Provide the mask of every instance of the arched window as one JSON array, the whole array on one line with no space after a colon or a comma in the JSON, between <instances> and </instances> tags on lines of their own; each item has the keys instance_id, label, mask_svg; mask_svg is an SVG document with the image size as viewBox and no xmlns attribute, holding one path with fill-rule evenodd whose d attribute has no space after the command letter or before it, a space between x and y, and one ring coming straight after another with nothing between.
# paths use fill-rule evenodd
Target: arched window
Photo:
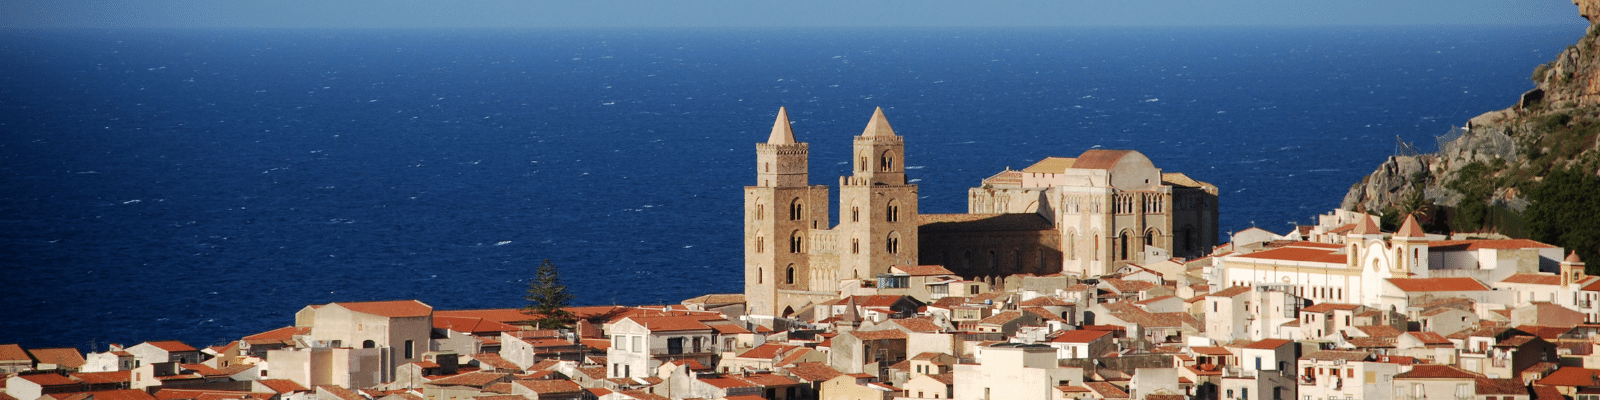
<instances>
[{"instance_id":1,"label":"arched window","mask_svg":"<svg viewBox=\"0 0 1600 400\"><path fill-rule=\"evenodd\" d=\"M790 213L790 220L798 220L802 219L803 211L803 203L800 198L796 198L791 202Z\"/></svg>"},{"instance_id":2,"label":"arched window","mask_svg":"<svg viewBox=\"0 0 1600 400\"><path fill-rule=\"evenodd\" d=\"M851 249L851 254L859 254L860 246L860 240L857 238L852 238Z\"/></svg>"},{"instance_id":3,"label":"arched window","mask_svg":"<svg viewBox=\"0 0 1600 400\"><path fill-rule=\"evenodd\" d=\"M364 340L362 344L362 348L375 348L375 342L372 340Z\"/></svg>"},{"instance_id":4,"label":"arched window","mask_svg":"<svg viewBox=\"0 0 1600 400\"><path fill-rule=\"evenodd\" d=\"M992 250L988 251L988 266L990 271L994 271L998 270L998 257L995 251Z\"/></svg>"},{"instance_id":5,"label":"arched window","mask_svg":"<svg viewBox=\"0 0 1600 400\"><path fill-rule=\"evenodd\" d=\"M801 253L803 250L803 240L802 235L800 231L796 231L791 234L790 249L790 253Z\"/></svg>"},{"instance_id":6,"label":"arched window","mask_svg":"<svg viewBox=\"0 0 1600 400\"><path fill-rule=\"evenodd\" d=\"M1124 231L1119 236L1120 260L1125 260L1129 259L1130 253L1130 240L1128 232Z\"/></svg>"},{"instance_id":7,"label":"arched window","mask_svg":"<svg viewBox=\"0 0 1600 400\"><path fill-rule=\"evenodd\" d=\"M887 252L893 254L897 254L899 250L899 235L895 232L891 232L888 237L886 241L886 248Z\"/></svg>"},{"instance_id":8,"label":"arched window","mask_svg":"<svg viewBox=\"0 0 1600 400\"><path fill-rule=\"evenodd\" d=\"M760 220L764 219L764 204L757 204L755 208L755 219Z\"/></svg>"},{"instance_id":9,"label":"arched window","mask_svg":"<svg viewBox=\"0 0 1600 400\"><path fill-rule=\"evenodd\" d=\"M867 171L869 167L869 163L868 158L866 153L859 154L858 171Z\"/></svg>"},{"instance_id":10,"label":"arched window","mask_svg":"<svg viewBox=\"0 0 1600 400\"><path fill-rule=\"evenodd\" d=\"M770 163L763 163L764 172L771 172L770 165Z\"/></svg>"},{"instance_id":11,"label":"arched window","mask_svg":"<svg viewBox=\"0 0 1600 400\"><path fill-rule=\"evenodd\" d=\"M755 250L758 254L764 252L764 237L758 236L755 241Z\"/></svg>"},{"instance_id":12,"label":"arched window","mask_svg":"<svg viewBox=\"0 0 1600 400\"><path fill-rule=\"evenodd\" d=\"M851 222L859 222L859 206L851 206Z\"/></svg>"},{"instance_id":13,"label":"arched window","mask_svg":"<svg viewBox=\"0 0 1600 400\"><path fill-rule=\"evenodd\" d=\"M889 222L897 222L899 219L899 205L897 200L891 199L888 203L886 211L886 220Z\"/></svg>"},{"instance_id":14,"label":"arched window","mask_svg":"<svg viewBox=\"0 0 1600 400\"><path fill-rule=\"evenodd\" d=\"M1066 256L1068 260L1076 260L1076 232L1072 230L1067 231L1066 250Z\"/></svg>"},{"instance_id":15,"label":"arched window","mask_svg":"<svg viewBox=\"0 0 1600 400\"><path fill-rule=\"evenodd\" d=\"M758 272L757 277L757 283L759 284L764 283L764 272L763 270L758 268L757 271Z\"/></svg>"},{"instance_id":16,"label":"arched window","mask_svg":"<svg viewBox=\"0 0 1600 400\"><path fill-rule=\"evenodd\" d=\"M1101 239L1100 235L1097 234L1093 236L1094 246L1094 251L1092 259L1095 260L1100 260L1100 255Z\"/></svg>"},{"instance_id":17,"label":"arched window","mask_svg":"<svg viewBox=\"0 0 1600 400\"><path fill-rule=\"evenodd\" d=\"M785 280L786 284L791 284L791 285L795 283L795 267L792 263L787 267L786 274L786 278Z\"/></svg>"},{"instance_id":18,"label":"arched window","mask_svg":"<svg viewBox=\"0 0 1600 400\"><path fill-rule=\"evenodd\" d=\"M894 153L891 151L885 151L880 158L879 170L884 172L893 171L894 169Z\"/></svg>"}]
</instances>

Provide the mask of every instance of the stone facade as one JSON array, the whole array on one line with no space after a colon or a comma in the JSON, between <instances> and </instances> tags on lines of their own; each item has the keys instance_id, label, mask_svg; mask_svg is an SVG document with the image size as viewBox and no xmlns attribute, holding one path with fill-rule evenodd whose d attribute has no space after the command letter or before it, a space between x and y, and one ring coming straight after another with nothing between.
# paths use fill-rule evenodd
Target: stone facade
<instances>
[{"instance_id":1,"label":"stone facade","mask_svg":"<svg viewBox=\"0 0 1600 400\"><path fill-rule=\"evenodd\" d=\"M893 131L881 109L877 109L861 135L854 137L851 175L839 177L839 223L833 224L829 208L830 187L809 183L809 144L796 141L785 110L781 108L767 141L757 144L757 184L745 187L745 292L752 321L764 325L795 318L849 288L873 288L875 278L889 273L892 266L918 266L920 261L933 261L964 278L997 284L1014 274L1066 274L1085 278L1111 273L1128 264L1158 261L1168 256L1200 257L1217 242L1217 187L1176 173L1162 173L1140 152L1128 150L1091 150L1076 158L1049 158L1022 171L1005 171L970 190L968 214L918 214L918 187L906 180L904 139Z\"/></svg>"}]
</instances>

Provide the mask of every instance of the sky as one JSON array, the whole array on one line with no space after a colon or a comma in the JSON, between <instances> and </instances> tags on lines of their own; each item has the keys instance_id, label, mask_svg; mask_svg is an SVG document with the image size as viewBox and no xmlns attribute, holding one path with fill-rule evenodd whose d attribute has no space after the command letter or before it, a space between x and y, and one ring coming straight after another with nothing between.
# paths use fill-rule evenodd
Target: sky
<instances>
[{"instance_id":1,"label":"sky","mask_svg":"<svg viewBox=\"0 0 1600 400\"><path fill-rule=\"evenodd\" d=\"M0 29L70 27L103 28L679 28L798 28L1013 27L1182 26L1483 25L1584 24L1570 0L1028 0L1008 1L936 0L816 0L779 2L767 0L481 0L475 1L361 0L0 0Z\"/></svg>"}]
</instances>

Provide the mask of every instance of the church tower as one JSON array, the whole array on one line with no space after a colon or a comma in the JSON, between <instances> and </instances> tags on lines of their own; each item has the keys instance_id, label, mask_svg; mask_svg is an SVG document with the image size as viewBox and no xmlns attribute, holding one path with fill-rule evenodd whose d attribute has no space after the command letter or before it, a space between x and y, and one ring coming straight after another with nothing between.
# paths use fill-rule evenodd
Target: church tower
<instances>
[{"instance_id":1,"label":"church tower","mask_svg":"<svg viewBox=\"0 0 1600 400\"><path fill-rule=\"evenodd\" d=\"M776 316L785 317L805 304L787 304L785 292L808 292L810 287L810 268L811 230L828 228L828 187L808 184L808 144L796 141L785 109L780 108L767 142L757 144L757 184L745 187L745 292L750 314L771 317Z\"/></svg>"},{"instance_id":2,"label":"church tower","mask_svg":"<svg viewBox=\"0 0 1600 400\"><path fill-rule=\"evenodd\" d=\"M1394 259L1398 270L1402 273L1410 273L1420 271L1425 271L1429 269L1429 246L1426 235L1413 215L1408 214L1401 226L1392 237L1393 249L1396 253Z\"/></svg>"},{"instance_id":3,"label":"church tower","mask_svg":"<svg viewBox=\"0 0 1600 400\"><path fill-rule=\"evenodd\" d=\"M904 142L892 129L882 111L878 107L861 135L854 138L852 175L840 178L840 222L838 226L839 279L875 279L877 275L886 273L893 265L918 265L918 187L906 183Z\"/></svg>"}]
</instances>

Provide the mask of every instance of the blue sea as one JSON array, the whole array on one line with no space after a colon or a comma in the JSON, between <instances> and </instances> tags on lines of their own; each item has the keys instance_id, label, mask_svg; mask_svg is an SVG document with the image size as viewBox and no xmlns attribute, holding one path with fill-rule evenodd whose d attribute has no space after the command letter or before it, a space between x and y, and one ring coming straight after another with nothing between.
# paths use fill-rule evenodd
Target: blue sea
<instances>
[{"instance_id":1,"label":"blue sea","mask_svg":"<svg viewBox=\"0 0 1600 400\"><path fill-rule=\"evenodd\" d=\"M1508 107L1531 85L1530 72L1585 34L1579 24L1503 27L1180 28L1012 30L711 30L567 31L419 30L78 30L0 31L0 318L0 343L74 347L173 339L204 347L293 323L293 313L308 304L416 298L439 309L521 307L525 285L542 259L554 261L579 304L662 304L706 293L741 291L741 186L754 183L754 144L766 138L778 107L787 107L798 139L811 143L811 182L834 185L846 171L850 142L880 105L907 143L909 174L920 186L922 213L965 212L965 190L995 172L1093 148L1138 149L1163 168L1219 185L1223 234L1257 225L1280 233L1336 207L1349 187L1395 152L1399 139L1431 151L1435 137L1481 113Z\"/></svg>"}]
</instances>

